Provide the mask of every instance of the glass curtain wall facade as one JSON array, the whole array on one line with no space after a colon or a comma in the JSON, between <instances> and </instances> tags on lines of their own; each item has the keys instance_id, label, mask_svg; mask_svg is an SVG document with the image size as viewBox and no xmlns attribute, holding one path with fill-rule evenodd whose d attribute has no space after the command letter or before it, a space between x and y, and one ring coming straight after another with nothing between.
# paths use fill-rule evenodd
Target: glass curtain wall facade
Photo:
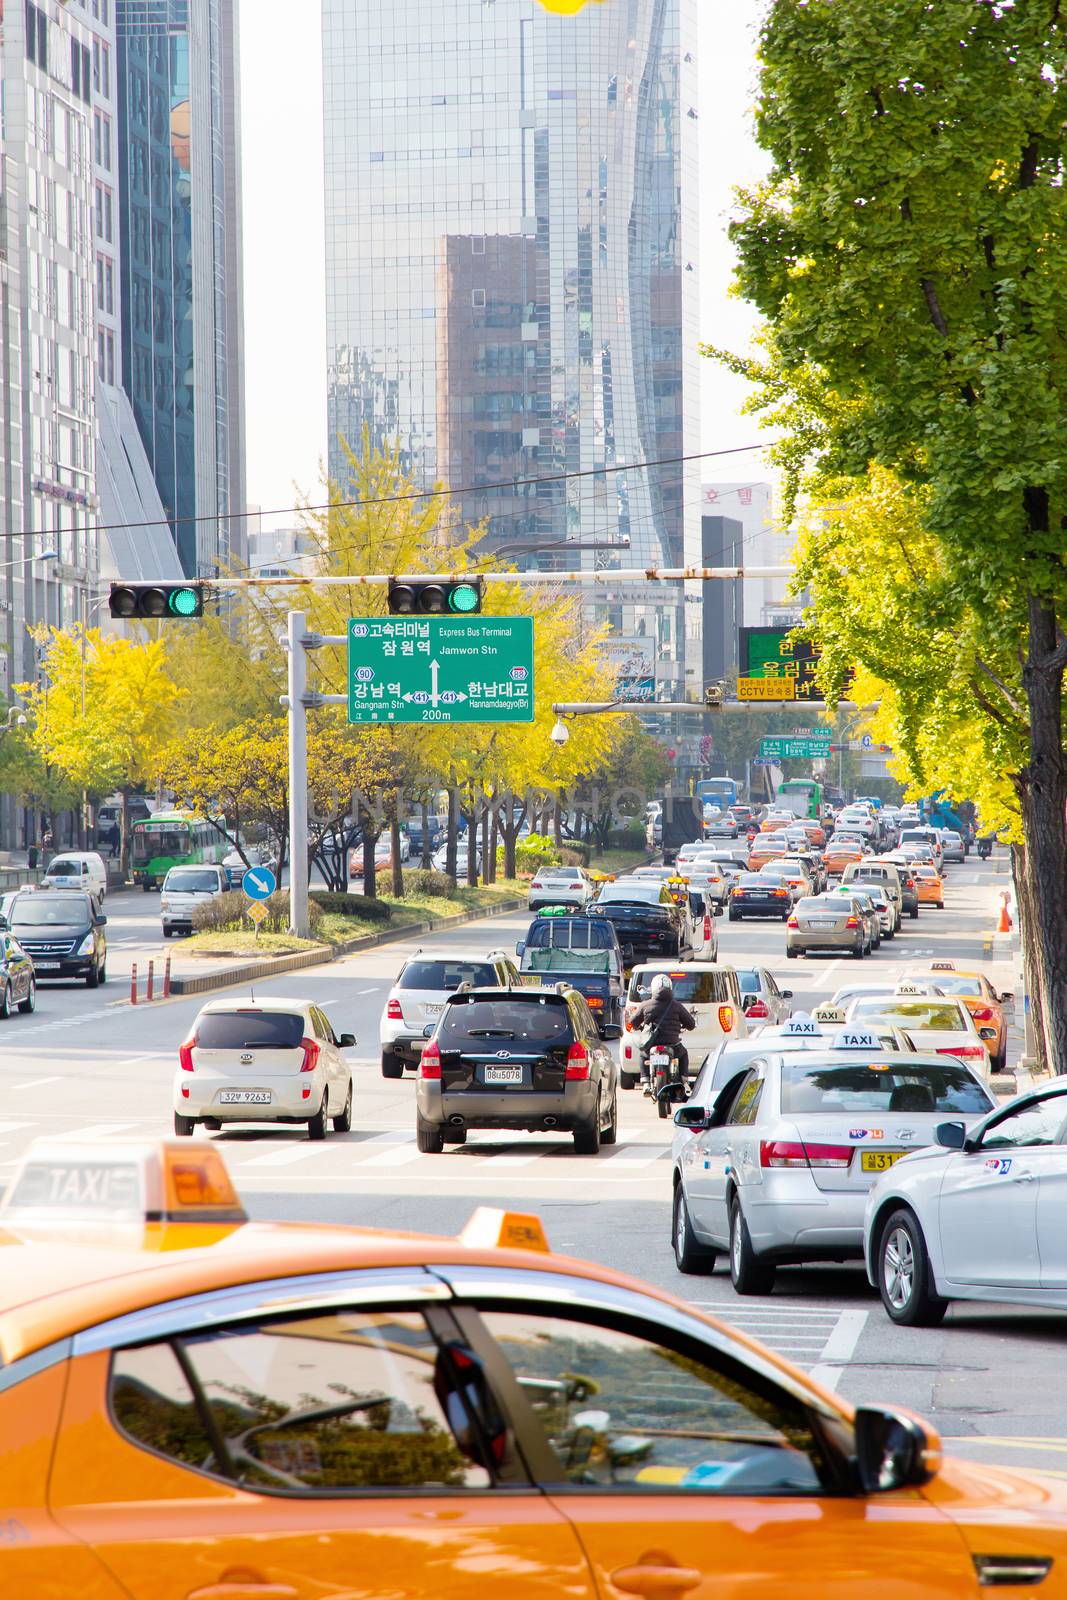
<instances>
[{"instance_id":1,"label":"glass curtain wall facade","mask_svg":"<svg viewBox=\"0 0 1067 1600\"><path fill-rule=\"evenodd\" d=\"M375 446L398 448L403 466L420 482L443 481L456 491L464 523L484 523L490 545L544 546L540 565L677 565L699 551L699 471L677 461L697 444L695 17L690 0L608 0L571 17L551 14L536 0L393 0L323 0L324 41L330 471L341 484L347 479L342 436L357 448L364 428ZM621 588L602 594L594 613L610 624L622 652L627 639L650 645L664 683L679 686L684 642L681 598L651 607L645 591ZM626 537L630 551L569 554L547 548L565 539L619 545Z\"/></svg>"},{"instance_id":2,"label":"glass curtain wall facade","mask_svg":"<svg viewBox=\"0 0 1067 1600\"><path fill-rule=\"evenodd\" d=\"M244 511L243 382L240 277L239 146L233 145L238 111L234 0L117 0L122 262L122 376L185 573L209 575L242 547L241 523L227 514Z\"/></svg>"}]
</instances>

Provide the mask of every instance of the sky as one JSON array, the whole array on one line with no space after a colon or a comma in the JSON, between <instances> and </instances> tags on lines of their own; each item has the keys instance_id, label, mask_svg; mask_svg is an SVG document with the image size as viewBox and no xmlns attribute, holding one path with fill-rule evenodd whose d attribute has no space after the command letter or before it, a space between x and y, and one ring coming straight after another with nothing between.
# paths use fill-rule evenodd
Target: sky
<instances>
[{"instance_id":1,"label":"sky","mask_svg":"<svg viewBox=\"0 0 1067 1600\"><path fill-rule=\"evenodd\" d=\"M265 511L288 507L303 492L318 500L326 445L326 366L321 51L317 4L300 7L301 27L294 26L292 0L247 0L242 10L241 61L248 499ZM746 350L755 322L751 309L729 293L733 250L725 234L733 188L760 177L765 159L752 138L751 114L755 96L755 38L764 0L698 0L701 34L699 41L701 160L701 338L734 351ZM703 363L701 449L726 449L760 440L757 421L739 414L746 386L709 360ZM737 455L706 463L704 481L762 477L758 456ZM264 526L289 526L291 516L264 516Z\"/></svg>"}]
</instances>

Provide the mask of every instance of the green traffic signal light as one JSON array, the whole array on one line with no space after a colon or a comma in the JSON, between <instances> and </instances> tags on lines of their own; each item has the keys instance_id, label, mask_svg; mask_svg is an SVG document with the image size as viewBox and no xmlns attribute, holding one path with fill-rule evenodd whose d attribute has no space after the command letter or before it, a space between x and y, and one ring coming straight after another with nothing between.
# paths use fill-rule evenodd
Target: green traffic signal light
<instances>
[{"instance_id":1,"label":"green traffic signal light","mask_svg":"<svg viewBox=\"0 0 1067 1600\"><path fill-rule=\"evenodd\" d=\"M468 583L460 583L453 587L449 595L449 605L451 610L461 613L474 613L480 608L481 596L479 589L475 585Z\"/></svg>"},{"instance_id":2,"label":"green traffic signal light","mask_svg":"<svg viewBox=\"0 0 1067 1600\"><path fill-rule=\"evenodd\" d=\"M438 579L410 580L389 579L387 602L390 615L403 615L441 616L449 614L470 615L481 610L483 594L481 577L448 583L442 582Z\"/></svg>"},{"instance_id":3,"label":"green traffic signal light","mask_svg":"<svg viewBox=\"0 0 1067 1600\"><path fill-rule=\"evenodd\" d=\"M181 617L192 617L198 614L201 603L200 597L197 591L188 587L174 589L170 594L168 602L169 610L174 614Z\"/></svg>"}]
</instances>

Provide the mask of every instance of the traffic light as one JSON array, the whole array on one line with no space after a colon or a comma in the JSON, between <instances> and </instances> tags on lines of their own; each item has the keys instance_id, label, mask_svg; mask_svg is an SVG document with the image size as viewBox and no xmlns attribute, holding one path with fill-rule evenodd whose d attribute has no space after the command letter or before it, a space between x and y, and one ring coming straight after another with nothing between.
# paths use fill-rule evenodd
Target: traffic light
<instances>
[{"instance_id":1,"label":"traffic light","mask_svg":"<svg viewBox=\"0 0 1067 1600\"><path fill-rule=\"evenodd\" d=\"M183 620L201 617L204 612L204 591L202 585L185 583L171 585L154 583L112 583L110 587L109 607L112 618L130 619L139 618L147 619L178 618Z\"/></svg>"},{"instance_id":2,"label":"traffic light","mask_svg":"<svg viewBox=\"0 0 1067 1600\"><path fill-rule=\"evenodd\" d=\"M480 576L450 582L389 579L388 588L388 611L394 615L471 615L481 611L484 585Z\"/></svg>"}]
</instances>

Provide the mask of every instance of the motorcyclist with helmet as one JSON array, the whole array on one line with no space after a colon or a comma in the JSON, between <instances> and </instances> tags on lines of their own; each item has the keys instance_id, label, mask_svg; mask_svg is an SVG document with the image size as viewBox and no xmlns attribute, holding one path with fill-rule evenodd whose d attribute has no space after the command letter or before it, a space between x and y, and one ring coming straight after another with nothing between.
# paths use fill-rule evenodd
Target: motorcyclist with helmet
<instances>
[{"instance_id":1,"label":"motorcyclist with helmet","mask_svg":"<svg viewBox=\"0 0 1067 1600\"><path fill-rule=\"evenodd\" d=\"M687 1049L681 1042L681 1033L696 1029L696 1020L690 1012L674 995L671 978L664 972L653 977L650 987L650 998L637 1007L629 1017L627 1025L632 1031L650 1030L642 1052L642 1079L648 1081L648 1051L654 1044L675 1046L682 1078L688 1078L689 1059Z\"/></svg>"}]
</instances>

